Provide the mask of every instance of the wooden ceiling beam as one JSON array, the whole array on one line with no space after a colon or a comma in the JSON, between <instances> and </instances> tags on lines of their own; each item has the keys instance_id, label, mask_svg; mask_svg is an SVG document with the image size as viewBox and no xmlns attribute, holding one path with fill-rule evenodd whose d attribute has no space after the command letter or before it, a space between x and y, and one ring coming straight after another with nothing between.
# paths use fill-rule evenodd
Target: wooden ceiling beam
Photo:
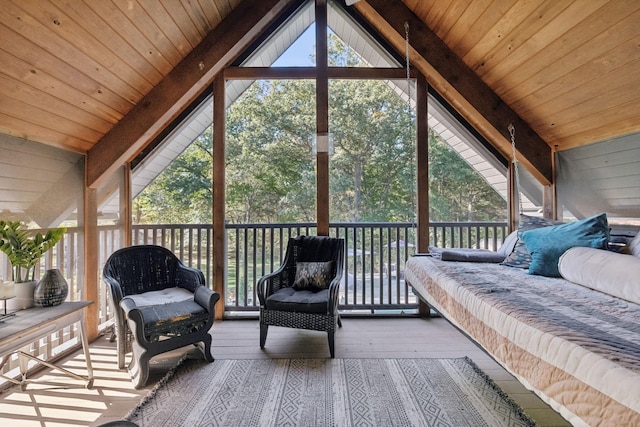
<instances>
[{"instance_id":1,"label":"wooden ceiling beam","mask_svg":"<svg viewBox=\"0 0 640 427\"><path fill-rule=\"evenodd\" d=\"M430 85L439 93L473 126L508 159L512 158L511 144L508 128L509 124L514 124L516 131L518 159L543 185L549 185L553 182L552 175L552 151L549 145L523 120L451 50L446 45L441 39L400 0L365 0L355 4L356 10L383 36L400 52L405 52L405 22L409 23L410 54L412 64L426 76Z\"/></svg>"},{"instance_id":2,"label":"wooden ceiling beam","mask_svg":"<svg viewBox=\"0 0 640 427\"><path fill-rule=\"evenodd\" d=\"M315 79L318 73L316 67L229 67L224 70L224 79L249 80L261 79L265 80L272 79ZM335 67L327 67L327 74L329 79L395 79L402 80L406 79L406 70L402 68L351 67L353 68ZM417 73L412 69L411 77L416 79Z\"/></svg>"},{"instance_id":3,"label":"wooden ceiling beam","mask_svg":"<svg viewBox=\"0 0 640 427\"><path fill-rule=\"evenodd\" d=\"M157 136L161 131L213 81L214 77L226 67L282 13L301 1L297 0L262 0L258 2L247 0L237 7L157 85L87 153L86 176L87 186L95 188Z\"/></svg>"}]
</instances>

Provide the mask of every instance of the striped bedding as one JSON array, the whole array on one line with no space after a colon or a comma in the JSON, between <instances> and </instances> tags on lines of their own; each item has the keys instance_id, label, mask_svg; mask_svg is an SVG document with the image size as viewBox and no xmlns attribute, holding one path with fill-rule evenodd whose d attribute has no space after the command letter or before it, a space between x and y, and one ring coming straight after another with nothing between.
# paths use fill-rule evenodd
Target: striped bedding
<instances>
[{"instance_id":1,"label":"striped bedding","mask_svg":"<svg viewBox=\"0 0 640 427\"><path fill-rule=\"evenodd\" d=\"M575 426L640 426L640 305L607 295L564 280L528 275L526 270L488 263L448 262L425 256L415 256L406 263L405 278L423 300L485 348L493 357L527 387L532 390Z\"/></svg>"}]
</instances>

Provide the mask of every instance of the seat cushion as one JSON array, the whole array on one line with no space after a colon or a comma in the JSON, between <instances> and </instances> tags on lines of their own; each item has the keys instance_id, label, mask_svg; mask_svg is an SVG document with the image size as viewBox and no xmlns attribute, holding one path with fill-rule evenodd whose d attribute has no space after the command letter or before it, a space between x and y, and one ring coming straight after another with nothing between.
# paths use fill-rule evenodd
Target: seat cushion
<instances>
[{"instance_id":1,"label":"seat cushion","mask_svg":"<svg viewBox=\"0 0 640 427\"><path fill-rule=\"evenodd\" d=\"M207 322L209 315L205 308L201 306L192 299L188 300L157 305L152 305L144 306L139 308L143 319L145 337L150 340L154 337L169 335L183 335L201 330Z\"/></svg>"},{"instance_id":2,"label":"seat cushion","mask_svg":"<svg viewBox=\"0 0 640 427\"><path fill-rule=\"evenodd\" d=\"M327 313L328 307L329 290L326 289L316 292L305 290L297 291L290 287L286 287L279 290L267 298L266 303L266 309L273 310L296 312Z\"/></svg>"},{"instance_id":3,"label":"seat cushion","mask_svg":"<svg viewBox=\"0 0 640 427\"><path fill-rule=\"evenodd\" d=\"M145 292L143 293L130 295L125 297L134 301L137 307L140 307L154 305L160 305L170 303L183 301L191 299L192 301L194 298L194 294L188 290L178 287L171 287L165 289L154 291Z\"/></svg>"}]
</instances>

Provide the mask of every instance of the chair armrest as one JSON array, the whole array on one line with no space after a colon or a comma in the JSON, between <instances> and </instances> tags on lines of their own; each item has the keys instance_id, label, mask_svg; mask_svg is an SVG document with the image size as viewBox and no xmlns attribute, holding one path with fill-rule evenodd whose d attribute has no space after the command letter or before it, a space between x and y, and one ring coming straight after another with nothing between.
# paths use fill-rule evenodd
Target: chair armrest
<instances>
[{"instance_id":1,"label":"chair armrest","mask_svg":"<svg viewBox=\"0 0 640 427\"><path fill-rule=\"evenodd\" d=\"M338 307L339 293L341 281L341 277L336 276L331 282L328 287L329 291L328 309L328 313L334 313Z\"/></svg>"},{"instance_id":2,"label":"chair armrest","mask_svg":"<svg viewBox=\"0 0 640 427\"><path fill-rule=\"evenodd\" d=\"M143 318L141 310L137 306L134 300L128 298L124 298L120 303L125 319L130 320L129 326L135 338L135 340L141 343L143 342L148 344L149 340L145 337L144 332Z\"/></svg>"},{"instance_id":3,"label":"chair armrest","mask_svg":"<svg viewBox=\"0 0 640 427\"><path fill-rule=\"evenodd\" d=\"M201 286L196 289L194 297L196 303L206 309L209 314L209 316L205 327L207 331L212 328L215 318L215 304L219 301L220 297L218 293L213 291L205 286Z\"/></svg>"},{"instance_id":4,"label":"chair armrest","mask_svg":"<svg viewBox=\"0 0 640 427\"><path fill-rule=\"evenodd\" d=\"M120 285L118 281L111 277L104 277L104 281L108 287L110 298L111 296L112 300L116 307L118 306L123 296L122 290Z\"/></svg>"},{"instance_id":5,"label":"chair armrest","mask_svg":"<svg viewBox=\"0 0 640 427\"><path fill-rule=\"evenodd\" d=\"M120 326L124 326L125 325L123 312L120 308L120 302L124 296L120 285L118 281L111 277L104 276L104 280L109 291L108 293L116 319Z\"/></svg>"},{"instance_id":6,"label":"chair armrest","mask_svg":"<svg viewBox=\"0 0 640 427\"><path fill-rule=\"evenodd\" d=\"M132 299L128 298L120 301L120 306L125 316L129 318L130 313L134 310L135 310L139 311L136 304Z\"/></svg>"},{"instance_id":7,"label":"chair armrest","mask_svg":"<svg viewBox=\"0 0 640 427\"><path fill-rule=\"evenodd\" d=\"M281 288L289 284L284 279L285 274L284 271L285 270L284 265L275 271L266 275L261 277L258 281L256 285L256 291L261 305L264 305L268 296L272 294Z\"/></svg>"},{"instance_id":8,"label":"chair armrest","mask_svg":"<svg viewBox=\"0 0 640 427\"><path fill-rule=\"evenodd\" d=\"M196 290L194 296L195 302L204 308L206 308L209 312L213 312L215 305L218 301L220 299L220 295L205 286L199 286Z\"/></svg>"},{"instance_id":9,"label":"chair armrest","mask_svg":"<svg viewBox=\"0 0 640 427\"><path fill-rule=\"evenodd\" d=\"M183 288L187 289L194 293L199 286L205 285L205 281L204 274L200 270L187 266L183 264L179 264L176 266L175 279L176 285Z\"/></svg>"}]
</instances>

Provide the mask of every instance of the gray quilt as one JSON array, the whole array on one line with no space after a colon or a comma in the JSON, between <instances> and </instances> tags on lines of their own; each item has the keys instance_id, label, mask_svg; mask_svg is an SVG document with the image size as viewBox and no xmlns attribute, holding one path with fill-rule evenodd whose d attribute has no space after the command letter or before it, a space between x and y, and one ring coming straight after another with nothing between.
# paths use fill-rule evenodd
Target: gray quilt
<instances>
[{"instance_id":1,"label":"gray quilt","mask_svg":"<svg viewBox=\"0 0 640 427\"><path fill-rule=\"evenodd\" d=\"M440 268L478 298L509 311L510 315L527 323L534 324L539 329L570 341L574 341L593 352L623 364L627 367L640 373L640 306L581 286L564 280L528 275L525 270L506 266L476 263L448 263L434 260Z\"/></svg>"},{"instance_id":2,"label":"gray quilt","mask_svg":"<svg viewBox=\"0 0 640 427\"><path fill-rule=\"evenodd\" d=\"M488 263L443 261L432 257L413 257L406 264L405 279L424 300L477 341L499 362L572 423L592 425L640 425L640 305L617 298L561 279L530 275L523 269Z\"/></svg>"}]
</instances>

